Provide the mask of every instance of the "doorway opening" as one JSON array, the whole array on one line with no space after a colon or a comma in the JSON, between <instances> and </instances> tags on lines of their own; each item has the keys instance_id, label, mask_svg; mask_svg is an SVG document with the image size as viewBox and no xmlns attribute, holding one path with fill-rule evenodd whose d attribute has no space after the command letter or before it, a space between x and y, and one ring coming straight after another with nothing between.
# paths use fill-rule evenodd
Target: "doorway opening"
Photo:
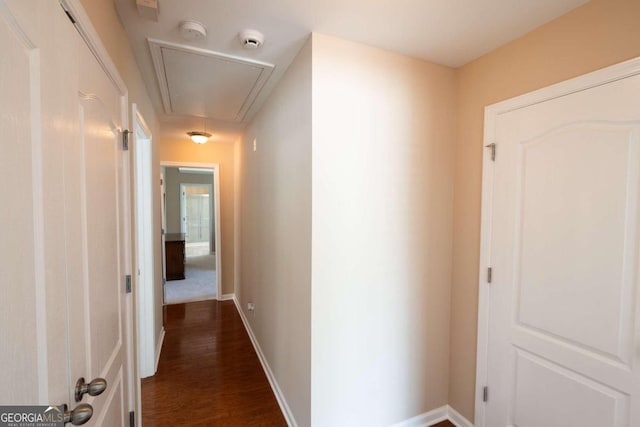
<instances>
[{"instance_id":1,"label":"doorway opening","mask_svg":"<svg viewBox=\"0 0 640 427\"><path fill-rule=\"evenodd\" d=\"M217 164L181 164L162 162L163 186L163 217L165 222L164 265L165 276L164 287L164 301L165 305L221 298L220 249L220 199L219 168Z\"/></svg>"}]
</instances>

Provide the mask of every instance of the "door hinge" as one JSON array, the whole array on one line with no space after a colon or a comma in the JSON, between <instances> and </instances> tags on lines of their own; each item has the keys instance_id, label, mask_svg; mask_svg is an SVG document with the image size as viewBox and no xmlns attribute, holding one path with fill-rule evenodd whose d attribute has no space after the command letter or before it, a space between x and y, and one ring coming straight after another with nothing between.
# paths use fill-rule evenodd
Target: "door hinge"
<instances>
[{"instance_id":1,"label":"door hinge","mask_svg":"<svg viewBox=\"0 0 640 427\"><path fill-rule=\"evenodd\" d=\"M489 395L489 391L487 386L486 385L483 389L483 402L487 402L488 400Z\"/></svg>"},{"instance_id":2,"label":"door hinge","mask_svg":"<svg viewBox=\"0 0 640 427\"><path fill-rule=\"evenodd\" d=\"M134 411L130 411L129 414L129 427L135 427L135 413Z\"/></svg>"},{"instance_id":3,"label":"door hinge","mask_svg":"<svg viewBox=\"0 0 640 427\"><path fill-rule=\"evenodd\" d=\"M487 283L491 283L492 281L492 267L488 267L487 272Z\"/></svg>"},{"instance_id":4,"label":"door hinge","mask_svg":"<svg viewBox=\"0 0 640 427\"><path fill-rule=\"evenodd\" d=\"M131 293L132 291L132 276L130 275L126 275L125 278L125 289L126 293Z\"/></svg>"},{"instance_id":5,"label":"door hinge","mask_svg":"<svg viewBox=\"0 0 640 427\"><path fill-rule=\"evenodd\" d=\"M486 145L485 148L490 148L491 150L491 160L495 162L496 154L496 144L494 143L493 143Z\"/></svg>"},{"instance_id":6,"label":"door hinge","mask_svg":"<svg viewBox=\"0 0 640 427\"><path fill-rule=\"evenodd\" d=\"M125 129L123 130L122 131L122 147L123 151L128 151L129 147L129 137L131 133L131 131Z\"/></svg>"}]
</instances>

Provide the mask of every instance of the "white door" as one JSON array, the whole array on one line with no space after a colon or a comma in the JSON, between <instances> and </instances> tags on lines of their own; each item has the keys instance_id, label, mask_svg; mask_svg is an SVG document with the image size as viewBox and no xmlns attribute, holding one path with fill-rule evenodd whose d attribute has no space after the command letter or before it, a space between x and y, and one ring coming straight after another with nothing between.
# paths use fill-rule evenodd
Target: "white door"
<instances>
[{"instance_id":1,"label":"white door","mask_svg":"<svg viewBox=\"0 0 640 427\"><path fill-rule=\"evenodd\" d=\"M479 426L494 427L631 427L640 425L640 325L639 282L640 116L640 74L571 93L525 107L499 113L486 129L497 149L494 163L487 161L486 165L493 170L492 190L485 185L490 215L482 231L491 239L483 255L492 269L492 281L488 286L487 401L477 417Z\"/></svg>"},{"instance_id":2,"label":"white door","mask_svg":"<svg viewBox=\"0 0 640 427\"><path fill-rule=\"evenodd\" d=\"M93 425L117 426L128 422L128 406L126 357L127 333L125 280L128 269L128 241L125 227L128 216L128 203L124 193L128 187L128 166L125 162L127 153L122 149L121 134L122 124L121 95L87 47L80 43L79 90L76 96L79 137L69 141L65 165L67 196L67 249L69 270L78 274L69 281L69 305L70 376L72 380L83 377L89 381L99 376L107 380L108 390L102 395L84 399L94 407Z\"/></svg>"},{"instance_id":3,"label":"white door","mask_svg":"<svg viewBox=\"0 0 640 427\"><path fill-rule=\"evenodd\" d=\"M0 404L68 404L71 410L78 405L74 398L76 381L83 376L88 382L97 377L105 377L109 386L101 396L84 396L81 402L93 405L94 415L87 425L126 425L130 405L127 358L128 342L125 331L128 326L124 280L128 267L128 250L126 190L128 183L128 166L118 141L123 104L121 94L99 65L57 1L25 0L0 0L0 117L1 171L4 182L0 195L6 204L0 211L0 223L5 231L0 246L2 293L0 300L2 346L0 352Z\"/></svg>"},{"instance_id":4,"label":"white door","mask_svg":"<svg viewBox=\"0 0 640 427\"><path fill-rule=\"evenodd\" d=\"M53 91L40 94L40 88L52 86L59 81L61 91L74 90L63 78L68 64L56 63L49 33L55 33L64 41L72 40L75 29L62 20L53 2L1 1L0 5L0 170L2 182L0 189L0 225L4 231L0 243L0 339L0 404L46 404L50 402L65 403L68 397L66 325L66 296L64 254L63 187L63 171L55 166L63 164L62 138L57 134L45 134L40 119L43 111L65 110L70 107L55 98ZM59 212L54 216L45 214L49 210Z\"/></svg>"}]
</instances>

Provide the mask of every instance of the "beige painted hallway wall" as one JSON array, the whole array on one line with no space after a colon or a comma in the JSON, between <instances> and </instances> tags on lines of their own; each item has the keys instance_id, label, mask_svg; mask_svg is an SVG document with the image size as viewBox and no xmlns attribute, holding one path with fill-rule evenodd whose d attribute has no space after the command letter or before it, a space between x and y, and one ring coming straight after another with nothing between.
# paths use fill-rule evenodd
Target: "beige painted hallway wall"
<instances>
[{"instance_id":1,"label":"beige painted hallway wall","mask_svg":"<svg viewBox=\"0 0 640 427\"><path fill-rule=\"evenodd\" d=\"M211 141L205 144L199 145L192 142L185 133L184 139L174 139L160 138L159 145L159 162L205 163L218 163L220 168L220 207L221 211L220 220L221 235L222 291L223 295L233 293L235 288L235 188L234 180L235 174L234 143ZM158 201L158 210L160 205Z\"/></svg>"},{"instance_id":2,"label":"beige painted hallway wall","mask_svg":"<svg viewBox=\"0 0 640 427\"><path fill-rule=\"evenodd\" d=\"M310 327L311 261L311 43L307 42L271 94L261 110L248 126L238 149L241 173L240 278L236 296L289 407L296 424L300 427L308 427L310 422L311 331ZM248 301L255 303L255 312L246 311ZM254 138L258 149L253 150Z\"/></svg>"},{"instance_id":3,"label":"beige painted hallway wall","mask_svg":"<svg viewBox=\"0 0 640 427\"><path fill-rule=\"evenodd\" d=\"M378 426L395 424L447 404L449 371L449 327L453 201L453 157L455 141L455 73L453 69L365 45L313 33L312 252L312 426Z\"/></svg>"},{"instance_id":4,"label":"beige painted hallway wall","mask_svg":"<svg viewBox=\"0 0 640 427\"><path fill-rule=\"evenodd\" d=\"M640 0L595 0L466 65L458 70L458 134L456 147L453 272L452 284L449 404L472 421L474 416L475 368L479 264L480 208L484 107L491 104L626 60L640 55Z\"/></svg>"}]
</instances>

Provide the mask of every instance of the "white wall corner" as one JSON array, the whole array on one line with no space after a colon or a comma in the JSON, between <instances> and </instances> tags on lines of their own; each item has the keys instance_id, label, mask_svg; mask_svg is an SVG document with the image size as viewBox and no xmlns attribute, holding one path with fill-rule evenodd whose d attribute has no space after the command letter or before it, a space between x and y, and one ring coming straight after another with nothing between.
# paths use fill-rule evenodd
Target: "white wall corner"
<instances>
[{"instance_id":1,"label":"white wall corner","mask_svg":"<svg viewBox=\"0 0 640 427\"><path fill-rule=\"evenodd\" d=\"M155 351L155 356L154 375L156 371L157 372L160 356L165 336L165 330L163 326L160 332L159 337Z\"/></svg>"},{"instance_id":2,"label":"white wall corner","mask_svg":"<svg viewBox=\"0 0 640 427\"><path fill-rule=\"evenodd\" d=\"M474 427L473 423L468 420L453 408L447 404L448 419L457 427Z\"/></svg>"},{"instance_id":3,"label":"white wall corner","mask_svg":"<svg viewBox=\"0 0 640 427\"><path fill-rule=\"evenodd\" d=\"M286 400L268 363L257 340L243 311L240 303L234 294L226 294L232 296L232 299L241 318L265 373L286 421L289 427L297 427L297 423ZM221 297L224 298L225 294Z\"/></svg>"}]
</instances>

